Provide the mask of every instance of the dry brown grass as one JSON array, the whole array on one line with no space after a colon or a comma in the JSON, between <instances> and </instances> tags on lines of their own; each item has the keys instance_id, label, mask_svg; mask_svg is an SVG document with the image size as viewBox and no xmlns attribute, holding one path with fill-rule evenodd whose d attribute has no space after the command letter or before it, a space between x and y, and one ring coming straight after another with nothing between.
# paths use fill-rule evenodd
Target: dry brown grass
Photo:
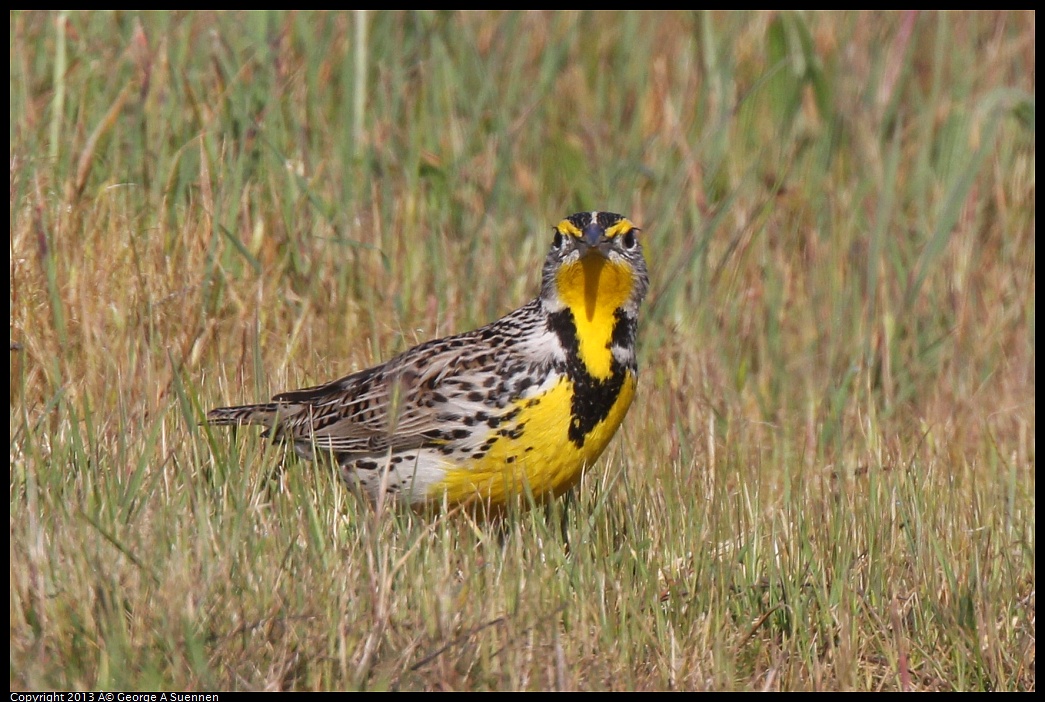
<instances>
[{"instance_id":1,"label":"dry brown grass","mask_svg":"<svg viewBox=\"0 0 1045 702\"><path fill-rule=\"evenodd\" d=\"M1035 244L1034 13L626 14L602 13L378 13L366 16L363 64L356 65L359 14L12 13L11 20L11 340L11 612L11 689L1034 689ZM244 433L234 438L197 426L205 409L335 377L426 339L483 324L533 296L550 225L569 212L596 207L625 213L644 228L655 289L641 321L641 391L620 438L569 505L515 515L504 530L458 518L374 513L351 498L334 477Z\"/></svg>"}]
</instances>

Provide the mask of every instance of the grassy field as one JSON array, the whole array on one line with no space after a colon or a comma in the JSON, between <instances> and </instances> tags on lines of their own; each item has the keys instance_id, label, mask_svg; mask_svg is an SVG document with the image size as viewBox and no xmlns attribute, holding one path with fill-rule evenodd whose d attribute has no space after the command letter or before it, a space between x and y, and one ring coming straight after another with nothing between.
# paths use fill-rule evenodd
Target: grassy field
<instances>
[{"instance_id":1,"label":"grassy field","mask_svg":"<svg viewBox=\"0 0 1045 702\"><path fill-rule=\"evenodd\" d=\"M84 13L10 13L10 589L12 690L425 689L682 689L1031 690L1035 688L1035 15L1031 13L646 14L576 13ZM245 430L234 434L199 426L205 410L339 377L427 339L486 323L535 296L552 224L574 211L619 211L640 225L654 285L640 322L640 392L619 436L569 501L514 515L501 527L454 515L378 514L347 492L332 471L301 462Z\"/></svg>"}]
</instances>

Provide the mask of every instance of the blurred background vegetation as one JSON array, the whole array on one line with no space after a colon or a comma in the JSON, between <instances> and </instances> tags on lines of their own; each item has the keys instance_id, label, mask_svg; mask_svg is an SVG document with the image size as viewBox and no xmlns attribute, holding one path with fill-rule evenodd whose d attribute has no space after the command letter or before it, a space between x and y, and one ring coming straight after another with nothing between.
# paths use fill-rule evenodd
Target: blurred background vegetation
<instances>
[{"instance_id":1,"label":"blurred background vegetation","mask_svg":"<svg viewBox=\"0 0 1045 702\"><path fill-rule=\"evenodd\" d=\"M1035 13L371 12L349 13L13 12L10 17L11 689L416 689L1034 689L1035 244ZM534 296L552 225L572 211L619 211L640 225L654 286L640 323L641 391L621 435L563 518L530 512L500 536L460 518L376 517L328 476L251 437L231 438L197 426L207 407L253 401L365 367L417 342L487 323Z\"/></svg>"}]
</instances>

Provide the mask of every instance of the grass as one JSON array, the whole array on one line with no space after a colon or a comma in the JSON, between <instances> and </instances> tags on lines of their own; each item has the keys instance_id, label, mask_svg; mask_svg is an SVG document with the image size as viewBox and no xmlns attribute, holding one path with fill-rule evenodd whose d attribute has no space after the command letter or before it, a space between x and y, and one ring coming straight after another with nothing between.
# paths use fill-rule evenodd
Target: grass
<instances>
[{"instance_id":1,"label":"grass","mask_svg":"<svg viewBox=\"0 0 1045 702\"><path fill-rule=\"evenodd\" d=\"M11 689L678 689L1033 690L1035 686L1035 26L1033 13L164 13L10 14L11 365L10 544ZM421 340L482 325L534 296L551 225L569 212L593 208L622 212L641 225L654 284L640 327L641 391L619 437L566 505L517 514L503 531L456 516L379 515L354 499L331 472L296 460L245 431L233 436L198 425L208 407L258 399L365 367Z\"/></svg>"}]
</instances>

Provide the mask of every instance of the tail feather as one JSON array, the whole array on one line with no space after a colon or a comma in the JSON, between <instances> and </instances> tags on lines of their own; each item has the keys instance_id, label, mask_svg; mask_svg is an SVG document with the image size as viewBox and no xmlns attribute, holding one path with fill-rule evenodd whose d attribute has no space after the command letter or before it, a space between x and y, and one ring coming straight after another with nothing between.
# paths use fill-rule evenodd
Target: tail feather
<instances>
[{"instance_id":1,"label":"tail feather","mask_svg":"<svg viewBox=\"0 0 1045 702\"><path fill-rule=\"evenodd\" d=\"M206 419L209 425L258 425L271 427L276 416L277 408L277 403L265 403L239 406L217 408L208 412Z\"/></svg>"}]
</instances>

